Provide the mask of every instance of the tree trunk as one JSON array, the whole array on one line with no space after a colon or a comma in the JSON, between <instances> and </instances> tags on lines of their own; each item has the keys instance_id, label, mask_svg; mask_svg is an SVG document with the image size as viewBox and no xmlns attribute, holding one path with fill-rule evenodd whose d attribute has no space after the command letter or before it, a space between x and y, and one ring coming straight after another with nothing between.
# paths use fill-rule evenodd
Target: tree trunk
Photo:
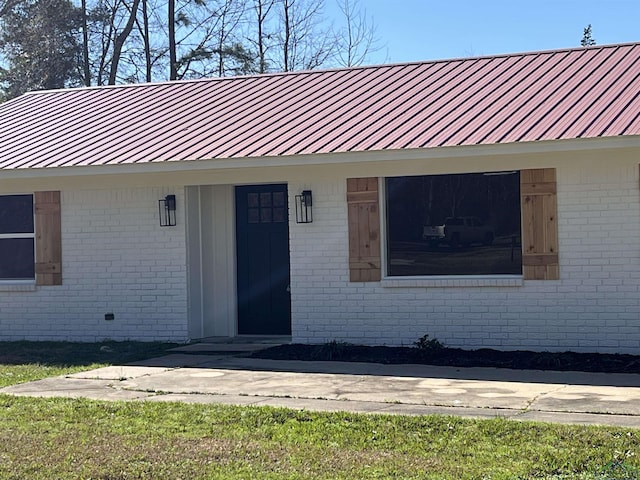
<instances>
[{"instance_id":1,"label":"tree trunk","mask_svg":"<svg viewBox=\"0 0 640 480\"><path fill-rule=\"evenodd\" d=\"M257 25L258 31L258 35L257 42L258 46L259 62L259 73L265 73L266 68L265 59L264 45L263 38L263 23L264 19L262 11L262 0L258 0L256 7L258 23Z\"/></svg>"},{"instance_id":2,"label":"tree trunk","mask_svg":"<svg viewBox=\"0 0 640 480\"><path fill-rule=\"evenodd\" d=\"M225 11L222 17L217 47L218 51L218 62L217 69L218 77L222 77L224 74L224 48L226 21L226 5L225 7Z\"/></svg>"},{"instance_id":3,"label":"tree trunk","mask_svg":"<svg viewBox=\"0 0 640 480\"><path fill-rule=\"evenodd\" d=\"M83 69L84 83L86 87L91 86L91 78L89 64L89 46L87 18L87 4L86 0L82 0L81 4L82 12L83 43Z\"/></svg>"},{"instance_id":4,"label":"tree trunk","mask_svg":"<svg viewBox=\"0 0 640 480\"><path fill-rule=\"evenodd\" d=\"M105 77L107 77L106 73L108 61L108 57L111 46L111 41L115 35L115 30L113 26L115 21L115 9L111 14L108 25L108 31L106 35L102 31L101 46L101 53L98 66L98 70L96 76L96 81L98 86L104 85Z\"/></svg>"},{"instance_id":5,"label":"tree trunk","mask_svg":"<svg viewBox=\"0 0 640 480\"><path fill-rule=\"evenodd\" d=\"M175 28L175 0L168 0L168 27L169 57L170 71L169 80L177 80L177 60Z\"/></svg>"},{"instance_id":6,"label":"tree trunk","mask_svg":"<svg viewBox=\"0 0 640 480\"><path fill-rule=\"evenodd\" d=\"M290 0L283 0L284 27L283 57L284 69L285 73L286 72L290 71L289 60L289 47L291 31L290 20L290 9L291 7Z\"/></svg>"},{"instance_id":7,"label":"tree trunk","mask_svg":"<svg viewBox=\"0 0 640 480\"><path fill-rule=\"evenodd\" d=\"M121 33L116 36L114 43L113 58L112 56L111 67L109 77L109 85L115 85L117 71L123 46L126 40L133 28L140 0L133 0L129 18L125 27Z\"/></svg>"},{"instance_id":8,"label":"tree trunk","mask_svg":"<svg viewBox=\"0 0 640 480\"><path fill-rule=\"evenodd\" d=\"M152 70L151 57L150 46L149 29L148 4L147 0L142 0L143 24L143 33L144 49L146 68L146 82L152 82Z\"/></svg>"}]
</instances>

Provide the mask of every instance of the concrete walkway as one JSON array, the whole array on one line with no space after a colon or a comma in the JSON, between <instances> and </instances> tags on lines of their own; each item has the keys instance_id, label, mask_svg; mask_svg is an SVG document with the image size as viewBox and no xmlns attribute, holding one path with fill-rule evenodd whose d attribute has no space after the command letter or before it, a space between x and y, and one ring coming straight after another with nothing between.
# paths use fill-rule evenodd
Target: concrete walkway
<instances>
[{"instance_id":1,"label":"concrete walkway","mask_svg":"<svg viewBox=\"0 0 640 480\"><path fill-rule=\"evenodd\" d=\"M473 417L504 417L514 419L569 423L614 425L640 428L640 375L508 370L504 369L440 367L417 365L388 365L357 363L280 361L255 359L221 353L215 354L192 353L177 353L125 366L113 366L76 374L16 385L0 389L0 394L46 397L79 397L103 400L179 401L183 402L286 407L297 409L414 415L439 414Z\"/></svg>"}]
</instances>

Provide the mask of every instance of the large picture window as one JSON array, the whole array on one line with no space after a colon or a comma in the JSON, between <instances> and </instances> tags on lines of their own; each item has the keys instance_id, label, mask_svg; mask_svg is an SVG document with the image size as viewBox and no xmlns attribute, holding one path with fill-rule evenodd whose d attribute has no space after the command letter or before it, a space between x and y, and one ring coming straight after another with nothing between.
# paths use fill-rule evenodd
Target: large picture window
<instances>
[{"instance_id":1,"label":"large picture window","mask_svg":"<svg viewBox=\"0 0 640 480\"><path fill-rule=\"evenodd\" d=\"M7 195L0 197L0 280L22 280L35 278L34 216L33 195Z\"/></svg>"},{"instance_id":2,"label":"large picture window","mask_svg":"<svg viewBox=\"0 0 640 480\"><path fill-rule=\"evenodd\" d=\"M388 276L483 275L522 274L520 188L520 172L492 172L484 173L396 177L386 178L387 272Z\"/></svg>"}]
</instances>

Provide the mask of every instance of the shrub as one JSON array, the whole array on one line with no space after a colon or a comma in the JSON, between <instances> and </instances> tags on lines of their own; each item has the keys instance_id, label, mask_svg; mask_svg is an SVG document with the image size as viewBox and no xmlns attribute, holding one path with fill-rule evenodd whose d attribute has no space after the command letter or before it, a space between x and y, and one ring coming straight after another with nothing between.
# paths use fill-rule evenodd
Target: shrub
<instances>
[{"instance_id":1,"label":"shrub","mask_svg":"<svg viewBox=\"0 0 640 480\"><path fill-rule=\"evenodd\" d=\"M446 347L438 339L434 338L429 338L429 334L426 334L421 337L415 342L414 341L414 346L418 349L423 352L433 352L441 350Z\"/></svg>"}]
</instances>

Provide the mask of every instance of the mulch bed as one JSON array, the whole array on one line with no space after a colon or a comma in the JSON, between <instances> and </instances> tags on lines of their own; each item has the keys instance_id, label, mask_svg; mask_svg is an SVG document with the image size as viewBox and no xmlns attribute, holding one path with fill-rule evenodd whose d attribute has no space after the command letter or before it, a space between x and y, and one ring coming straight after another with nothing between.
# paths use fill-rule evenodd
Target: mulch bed
<instances>
[{"instance_id":1,"label":"mulch bed","mask_svg":"<svg viewBox=\"0 0 640 480\"><path fill-rule=\"evenodd\" d=\"M409 347L363 346L332 342L320 345L294 344L277 346L254 352L251 357L258 358L280 360L365 362L388 364L421 364L462 367L489 367L519 369L620 373L640 373L640 356L624 354L610 354L562 352L502 351L490 349L467 350L445 347L431 350Z\"/></svg>"}]
</instances>

